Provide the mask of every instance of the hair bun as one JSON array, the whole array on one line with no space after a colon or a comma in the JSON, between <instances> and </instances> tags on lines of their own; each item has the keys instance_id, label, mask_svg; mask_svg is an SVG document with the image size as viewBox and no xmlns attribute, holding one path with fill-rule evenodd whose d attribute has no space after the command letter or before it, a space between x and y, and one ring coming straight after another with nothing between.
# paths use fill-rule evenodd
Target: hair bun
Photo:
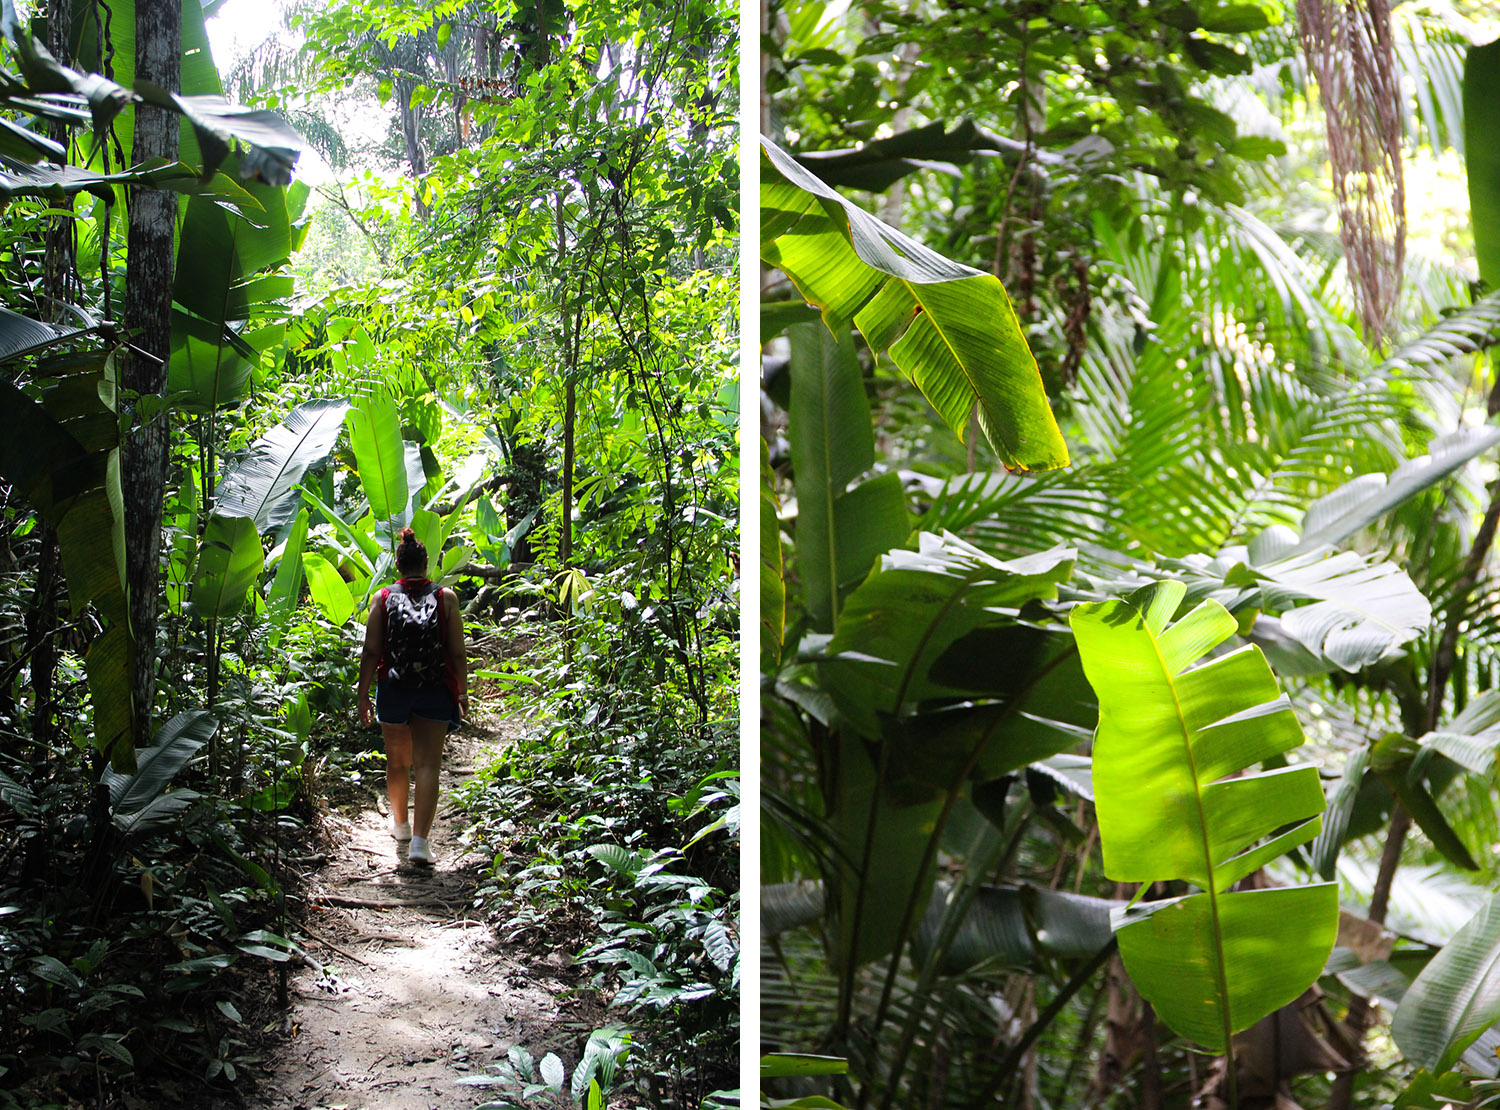
<instances>
[{"instance_id":1,"label":"hair bun","mask_svg":"<svg viewBox=\"0 0 1500 1110\"><path fill-rule=\"evenodd\" d=\"M404 543L416 540L414 530L410 527L405 527L400 534L400 541Z\"/></svg>"}]
</instances>

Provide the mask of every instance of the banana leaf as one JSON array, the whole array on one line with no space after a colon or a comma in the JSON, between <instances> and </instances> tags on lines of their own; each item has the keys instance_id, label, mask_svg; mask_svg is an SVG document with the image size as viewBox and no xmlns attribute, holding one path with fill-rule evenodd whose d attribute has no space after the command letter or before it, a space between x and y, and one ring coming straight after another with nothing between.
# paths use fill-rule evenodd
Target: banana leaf
<instances>
[{"instance_id":1,"label":"banana leaf","mask_svg":"<svg viewBox=\"0 0 1500 1110\"><path fill-rule=\"evenodd\" d=\"M31 319L4 307L0 307L0 361L10 361L52 345L79 334L79 329L57 327Z\"/></svg>"},{"instance_id":2,"label":"banana leaf","mask_svg":"<svg viewBox=\"0 0 1500 1110\"><path fill-rule=\"evenodd\" d=\"M303 558L309 527L309 510L304 507L297 514L282 549L276 572L267 599L269 618L276 635L284 628L297 606L304 581Z\"/></svg>"},{"instance_id":3,"label":"banana leaf","mask_svg":"<svg viewBox=\"0 0 1500 1110\"><path fill-rule=\"evenodd\" d=\"M262 351L280 340L280 329L261 326L282 310L281 302L293 292L290 276L265 272L287 261L293 246L285 191L252 184L242 191L255 210L254 216L228 211L215 196L195 196L188 201L176 259L172 345L169 367L169 387L188 410L206 412L240 398L247 387Z\"/></svg>"},{"instance_id":4,"label":"banana leaf","mask_svg":"<svg viewBox=\"0 0 1500 1110\"><path fill-rule=\"evenodd\" d=\"M135 712L132 696L135 647L129 628L123 571L123 502L119 481L118 420L104 400L113 392L112 364L103 353L49 358L35 366L33 384L41 395L40 401L9 382L0 382L0 417L9 431L0 437L0 478L16 487L40 516L56 527L70 604L76 613L93 603L109 625L91 644L85 662L94 713L94 745L121 769L131 769L134 758L133 735Z\"/></svg>"},{"instance_id":5,"label":"banana leaf","mask_svg":"<svg viewBox=\"0 0 1500 1110\"><path fill-rule=\"evenodd\" d=\"M802 324L791 329L791 395L789 435L798 510L796 552L804 604L817 631L831 631L841 606L843 586L863 578L878 555L905 542L911 530L899 479L894 473L858 482L874 461L874 438L870 410L851 337L846 332L841 341L817 324Z\"/></svg>"},{"instance_id":6,"label":"banana leaf","mask_svg":"<svg viewBox=\"0 0 1500 1110\"><path fill-rule=\"evenodd\" d=\"M907 775L910 761L898 758L883 774L878 749L849 730L838 733L830 821L841 850L832 902L832 961L837 968L851 969L889 954L903 939L903 917L910 904L919 916L929 897L935 875L926 849L943 806L944 792Z\"/></svg>"},{"instance_id":7,"label":"banana leaf","mask_svg":"<svg viewBox=\"0 0 1500 1110\"><path fill-rule=\"evenodd\" d=\"M259 534L252 519L245 517L227 517L216 515L209 518L200 548L192 590L192 600L200 618L229 617L240 611L250 590L257 580L264 566L264 557Z\"/></svg>"},{"instance_id":8,"label":"banana leaf","mask_svg":"<svg viewBox=\"0 0 1500 1110\"><path fill-rule=\"evenodd\" d=\"M1500 442L1500 427L1486 425L1479 427L1466 427L1432 442L1428 454L1405 462L1388 476L1378 473L1362 475L1313 503L1304 514L1300 536L1294 550L1298 553L1340 544L1409 498L1432 486L1478 455Z\"/></svg>"},{"instance_id":9,"label":"banana leaf","mask_svg":"<svg viewBox=\"0 0 1500 1110\"><path fill-rule=\"evenodd\" d=\"M226 470L218 489L215 510L218 516L251 518L260 532L282 527L295 516L300 500L299 484L307 470L327 459L342 429L349 403L342 400L313 400L296 406L284 421L256 440L244 458Z\"/></svg>"},{"instance_id":10,"label":"banana leaf","mask_svg":"<svg viewBox=\"0 0 1500 1110\"><path fill-rule=\"evenodd\" d=\"M378 541L367 532L357 529L342 518L337 511L304 484L301 495L310 506L316 508L326 521L364 557L366 564L362 569L372 572L382 557L388 554Z\"/></svg>"},{"instance_id":11,"label":"banana leaf","mask_svg":"<svg viewBox=\"0 0 1500 1110\"><path fill-rule=\"evenodd\" d=\"M348 586L333 565L316 553L305 552L302 559L311 595L326 617L337 627L342 627L355 612L355 600Z\"/></svg>"},{"instance_id":12,"label":"banana leaf","mask_svg":"<svg viewBox=\"0 0 1500 1110\"><path fill-rule=\"evenodd\" d=\"M958 974L978 966L1041 969L1045 958L1086 958L1094 955L1112 939L1111 913L1127 903L1031 886L1005 886L983 885L976 892L944 955L941 970L946 974ZM939 937L951 891L946 884L937 884L914 942L916 960L922 965Z\"/></svg>"},{"instance_id":13,"label":"banana leaf","mask_svg":"<svg viewBox=\"0 0 1500 1110\"><path fill-rule=\"evenodd\" d=\"M975 648L954 647L981 628L1015 624L1014 611L1029 600L1056 597L1057 586L1071 571L1074 551L1061 547L1008 562L997 560L954 536L919 535L919 551L894 550L883 556L879 567L850 595L828 648L824 668L828 686L846 717L867 737L882 736L882 717L896 717L933 698L972 693L1004 693L1016 677L1016 668L1029 671L1035 660L1020 654L1004 660Z\"/></svg>"},{"instance_id":14,"label":"banana leaf","mask_svg":"<svg viewBox=\"0 0 1500 1110\"><path fill-rule=\"evenodd\" d=\"M1497 747L1500 743L1500 691L1486 691L1473 698L1461 713L1446 725L1417 739L1418 747L1434 749L1472 774L1487 778L1494 769Z\"/></svg>"},{"instance_id":15,"label":"banana leaf","mask_svg":"<svg viewBox=\"0 0 1500 1110\"><path fill-rule=\"evenodd\" d=\"M116 825L125 833L142 831L181 805L161 805L174 795L165 794L171 780L216 731L219 723L209 711L200 709L184 711L159 728L152 746L138 750L136 770L125 774L112 767L106 768L99 781L109 790L111 812ZM189 797L178 799L185 804Z\"/></svg>"},{"instance_id":16,"label":"banana leaf","mask_svg":"<svg viewBox=\"0 0 1500 1110\"><path fill-rule=\"evenodd\" d=\"M1418 975L1403 995L1392 1019L1391 1034L1409 1062L1438 1072L1449 1070L1475 1041L1500 1019L1500 896L1495 896L1476 913Z\"/></svg>"},{"instance_id":17,"label":"banana leaf","mask_svg":"<svg viewBox=\"0 0 1500 1110\"><path fill-rule=\"evenodd\" d=\"M1463 82L1463 112L1465 136L1465 158L1476 256L1481 280L1492 290L1500 289L1500 145L1495 144L1486 124L1500 112L1500 40L1469 47L1465 60Z\"/></svg>"},{"instance_id":18,"label":"banana leaf","mask_svg":"<svg viewBox=\"0 0 1500 1110\"><path fill-rule=\"evenodd\" d=\"M350 445L355 457L356 467L372 513L378 520L389 521L406 511L410 497L404 446L401 438L399 416L394 402L388 394L382 393L362 399L351 408L347 416L350 429Z\"/></svg>"},{"instance_id":19,"label":"banana leaf","mask_svg":"<svg viewBox=\"0 0 1500 1110\"><path fill-rule=\"evenodd\" d=\"M761 258L786 272L806 300L820 308L829 332L840 337L854 322L873 351L887 351L897 366L919 387L957 436L965 440L971 415L977 410L980 430L1008 468L1046 470L1068 465L1068 452L1049 405L1038 368L1003 287L996 278L953 262L909 239L837 193L764 137L762 141Z\"/></svg>"},{"instance_id":20,"label":"banana leaf","mask_svg":"<svg viewBox=\"0 0 1500 1110\"><path fill-rule=\"evenodd\" d=\"M798 882L779 883L762 886L760 893L760 910L762 934L773 938L789 930L819 923L828 911L823 883L817 879Z\"/></svg>"},{"instance_id":21,"label":"banana leaf","mask_svg":"<svg viewBox=\"0 0 1500 1110\"><path fill-rule=\"evenodd\" d=\"M1281 628L1310 651L1351 674L1365 668L1426 631L1431 619L1431 606L1403 569L1391 563L1370 564L1355 552L1307 553L1244 569L1244 579L1259 582L1262 607L1281 613ZM1297 605L1303 599L1311 599L1313 604Z\"/></svg>"},{"instance_id":22,"label":"banana leaf","mask_svg":"<svg viewBox=\"0 0 1500 1110\"><path fill-rule=\"evenodd\" d=\"M1192 882L1201 892L1145 904L1115 916L1121 955L1137 987L1172 1029L1215 1052L1225 1052L1233 1035L1298 997L1319 976L1337 931L1337 885L1330 883L1262 890L1231 890L1246 875L1319 833L1324 799L1317 768L1309 764L1253 773L1249 768L1301 745L1303 733L1258 647L1250 646L1193 667L1204 655L1236 634L1237 622L1219 602L1208 600L1168 627L1187 590L1181 583L1166 582L1144 588L1129 599L1079 605L1070 616L1085 672L1099 699L1100 717L1093 758L1093 781L1105 873L1120 882Z\"/></svg>"}]
</instances>

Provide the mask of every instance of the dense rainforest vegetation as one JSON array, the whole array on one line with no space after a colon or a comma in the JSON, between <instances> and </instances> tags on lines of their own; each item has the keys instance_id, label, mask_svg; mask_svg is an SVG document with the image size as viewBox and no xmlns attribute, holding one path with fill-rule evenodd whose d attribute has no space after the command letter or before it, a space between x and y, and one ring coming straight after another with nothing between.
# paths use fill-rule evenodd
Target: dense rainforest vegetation
<instances>
[{"instance_id":1,"label":"dense rainforest vegetation","mask_svg":"<svg viewBox=\"0 0 1500 1110\"><path fill-rule=\"evenodd\" d=\"M733 1086L738 1027L737 180L736 12L723 4L337 0L259 13L268 37L220 73L205 30L219 5L153 0L58 0L24 11L4 2L0 102L0 410L0 1106L166 1106L152 1092L165 1075L193 1106L231 1095L243 1106L275 1063L289 968L312 960L302 879L330 842L329 805L372 807L383 781L380 733L358 729L354 692L365 612L393 571L394 536L411 526L464 607L477 719L508 742L487 751L463 791L468 913L513 946L547 938L581 969L577 990L608 1014L608 1036L559 1028L538 1064L523 1045L501 1045L483 1099L700 1106Z\"/></svg>"},{"instance_id":2,"label":"dense rainforest vegetation","mask_svg":"<svg viewBox=\"0 0 1500 1110\"><path fill-rule=\"evenodd\" d=\"M762 1049L771 1105L876 1107L1479 1107L1498 1099L1500 722L1496 339L1500 339L1500 166L1488 127L1500 111L1500 28L1487 4L1314 1L772 2L765 14L761 174L762 340Z\"/></svg>"}]
</instances>

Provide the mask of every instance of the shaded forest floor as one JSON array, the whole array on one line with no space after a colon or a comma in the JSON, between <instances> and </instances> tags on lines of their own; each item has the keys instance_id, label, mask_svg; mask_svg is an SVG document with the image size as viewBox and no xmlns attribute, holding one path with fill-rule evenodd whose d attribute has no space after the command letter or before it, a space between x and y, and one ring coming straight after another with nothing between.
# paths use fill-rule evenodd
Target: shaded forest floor
<instances>
[{"instance_id":1,"label":"shaded forest floor","mask_svg":"<svg viewBox=\"0 0 1500 1110\"><path fill-rule=\"evenodd\" d=\"M307 920L302 928L308 959L289 979L289 1008L280 1012L270 998L257 1026L269 1035L260 1046L262 1079L251 1093L216 1105L274 1110L419 1110L476 1105L496 1096L494 1089L457 1082L504 1058L512 1045L576 1058L577 1031L603 1010L586 992L575 994L569 944L524 948L499 944L489 927L471 914L474 888L486 860L462 843L464 817L452 791L503 743L505 722L482 717L450 737L445 750L439 809L432 836L434 867L413 866L388 834L388 806L377 775L359 797L328 817L329 861L306 881Z\"/></svg>"}]
</instances>

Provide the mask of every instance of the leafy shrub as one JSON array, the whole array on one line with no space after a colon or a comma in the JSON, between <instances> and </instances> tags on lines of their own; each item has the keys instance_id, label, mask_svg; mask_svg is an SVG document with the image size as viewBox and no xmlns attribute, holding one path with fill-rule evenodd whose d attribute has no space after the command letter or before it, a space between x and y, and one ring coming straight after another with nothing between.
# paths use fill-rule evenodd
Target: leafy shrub
<instances>
[{"instance_id":1,"label":"leafy shrub","mask_svg":"<svg viewBox=\"0 0 1500 1110\"><path fill-rule=\"evenodd\" d=\"M622 1015L618 1030L631 1038L627 1073L616 1085L642 1093L658 1104L699 1106L717 1088L731 1086L739 1039L738 842L738 776L732 769L735 733L729 722L702 723L688 683L667 680L674 659L654 612L624 619L632 634L620 634L621 607L606 616L603 598L595 597L592 612L570 622L561 636L537 638L524 659L512 658L489 678L505 679L512 716L529 724L493 764L472 779L461 796L474 818L470 841L493 860L478 895L508 940L563 936L575 942L578 961L593 970L587 984ZM562 1089L526 1082L523 1068L514 1066L500 1078L524 1100ZM719 688L731 681L728 663L712 672L712 699L733 700ZM574 1077L573 1099L589 1094Z\"/></svg>"}]
</instances>

